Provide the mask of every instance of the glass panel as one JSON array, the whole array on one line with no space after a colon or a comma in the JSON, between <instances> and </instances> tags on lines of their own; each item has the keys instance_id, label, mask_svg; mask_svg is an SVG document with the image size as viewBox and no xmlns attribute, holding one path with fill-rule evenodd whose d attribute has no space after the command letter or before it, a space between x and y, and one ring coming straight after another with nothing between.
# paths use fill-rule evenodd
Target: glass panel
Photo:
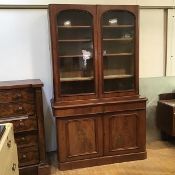
<instances>
[{"instance_id":1,"label":"glass panel","mask_svg":"<svg viewBox=\"0 0 175 175\"><path fill-rule=\"evenodd\" d=\"M135 55L134 51L135 39L134 33L135 35L135 30L134 26L135 24L135 20L134 15L126 11L107 11L102 17L102 35L103 57L103 70L104 88L104 92L115 91L129 90L134 88L134 59Z\"/></svg>"},{"instance_id":2,"label":"glass panel","mask_svg":"<svg viewBox=\"0 0 175 175\"><path fill-rule=\"evenodd\" d=\"M95 93L94 67L94 61L93 38L93 27L92 29L93 23L92 16L88 12L84 11L74 10L68 10L60 12L57 19L58 25L58 41L59 65L61 88L61 94L64 95L78 94L87 93Z\"/></svg>"}]
</instances>

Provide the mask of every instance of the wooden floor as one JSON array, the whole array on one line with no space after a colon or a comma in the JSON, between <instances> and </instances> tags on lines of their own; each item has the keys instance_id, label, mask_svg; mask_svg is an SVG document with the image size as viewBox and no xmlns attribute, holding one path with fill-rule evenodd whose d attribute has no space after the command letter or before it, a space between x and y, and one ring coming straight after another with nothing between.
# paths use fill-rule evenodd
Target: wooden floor
<instances>
[{"instance_id":1,"label":"wooden floor","mask_svg":"<svg viewBox=\"0 0 175 175\"><path fill-rule=\"evenodd\" d=\"M160 141L156 141L149 144L147 144L147 149L148 157L146 160L142 160L129 162L119 163L101 166L98 166L87 168L78 169L74 170L60 171L57 169L56 162L52 162L52 167L51 169L52 175L175 175L175 143L164 142Z\"/></svg>"}]
</instances>

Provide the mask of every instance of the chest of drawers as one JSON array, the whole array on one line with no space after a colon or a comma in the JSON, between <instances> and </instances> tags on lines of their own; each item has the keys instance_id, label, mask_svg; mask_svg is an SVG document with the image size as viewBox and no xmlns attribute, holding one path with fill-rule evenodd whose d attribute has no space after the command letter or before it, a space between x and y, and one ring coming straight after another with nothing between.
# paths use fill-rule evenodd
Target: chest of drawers
<instances>
[{"instance_id":1,"label":"chest of drawers","mask_svg":"<svg viewBox=\"0 0 175 175\"><path fill-rule=\"evenodd\" d=\"M0 82L0 123L9 122L13 123L14 128L15 140L17 144L20 175L49 175L49 167L46 161L45 143L44 130L44 126L42 94L42 87L43 85L41 81L37 79L32 79L34 80L30 80L10 81Z\"/></svg>"}]
</instances>

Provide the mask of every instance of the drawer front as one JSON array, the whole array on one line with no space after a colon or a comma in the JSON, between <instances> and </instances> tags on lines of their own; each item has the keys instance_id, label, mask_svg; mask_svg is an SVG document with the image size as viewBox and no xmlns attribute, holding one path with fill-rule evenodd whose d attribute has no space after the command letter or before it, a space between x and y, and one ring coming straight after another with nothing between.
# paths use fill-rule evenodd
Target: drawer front
<instances>
[{"instance_id":1,"label":"drawer front","mask_svg":"<svg viewBox=\"0 0 175 175\"><path fill-rule=\"evenodd\" d=\"M26 103L11 103L5 104L1 103L0 106L0 117L12 116L17 115L23 115L21 114L29 115L33 115L35 112L35 106L34 104Z\"/></svg>"},{"instance_id":2,"label":"drawer front","mask_svg":"<svg viewBox=\"0 0 175 175\"><path fill-rule=\"evenodd\" d=\"M18 102L21 101L34 101L34 90L30 88L25 88L27 89L16 89L4 90L0 91L0 103Z\"/></svg>"},{"instance_id":3,"label":"drawer front","mask_svg":"<svg viewBox=\"0 0 175 175\"><path fill-rule=\"evenodd\" d=\"M6 129L0 141L0 156L7 155L12 148L15 143L14 136L14 134L12 124L6 124Z\"/></svg>"},{"instance_id":4,"label":"drawer front","mask_svg":"<svg viewBox=\"0 0 175 175\"><path fill-rule=\"evenodd\" d=\"M15 140L18 147L25 147L36 146L38 143L38 138L36 133L27 132L26 134L19 134L15 135Z\"/></svg>"},{"instance_id":5,"label":"drawer front","mask_svg":"<svg viewBox=\"0 0 175 175\"><path fill-rule=\"evenodd\" d=\"M37 130L37 122L35 117L30 117L27 119L16 120L12 121L14 127L14 131L15 133L19 132L28 131Z\"/></svg>"},{"instance_id":6,"label":"drawer front","mask_svg":"<svg viewBox=\"0 0 175 175\"><path fill-rule=\"evenodd\" d=\"M15 145L14 136L12 124L6 124L6 129L0 141L0 175L5 173L2 173L5 171L6 167L8 164L9 158L11 155L16 144Z\"/></svg>"},{"instance_id":7,"label":"drawer front","mask_svg":"<svg viewBox=\"0 0 175 175\"><path fill-rule=\"evenodd\" d=\"M2 174L5 175L19 175L18 162L17 150L16 145L14 145L9 157L6 159L8 160L6 166L5 164L6 169L4 173Z\"/></svg>"},{"instance_id":8,"label":"drawer front","mask_svg":"<svg viewBox=\"0 0 175 175\"><path fill-rule=\"evenodd\" d=\"M22 149L18 148L18 154L19 166L22 167L20 166L25 166L39 163L39 157L38 148L36 147L31 147L29 148L24 148Z\"/></svg>"}]
</instances>

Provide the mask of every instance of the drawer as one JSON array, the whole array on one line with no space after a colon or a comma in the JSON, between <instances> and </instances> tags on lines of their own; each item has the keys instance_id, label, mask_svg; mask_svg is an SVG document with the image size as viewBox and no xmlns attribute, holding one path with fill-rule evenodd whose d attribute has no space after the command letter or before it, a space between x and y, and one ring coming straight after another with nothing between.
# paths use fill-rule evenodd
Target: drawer
<instances>
[{"instance_id":1,"label":"drawer","mask_svg":"<svg viewBox=\"0 0 175 175\"><path fill-rule=\"evenodd\" d=\"M0 103L0 117L10 116L21 115L23 114L28 115L33 115L35 112L35 106L34 104L26 103L8 103L6 104Z\"/></svg>"},{"instance_id":2,"label":"drawer","mask_svg":"<svg viewBox=\"0 0 175 175\"><path fill-rule=\"evenodd\" d=\"M39 155L38 148L36 147L30 147L28 148L18 148L18 155L19 165L20 167L23 166L31 165L39 163Z\"/></svg>"},{"instance_id":3,"label":"drawer","mask_svg":"<svg viewBox=\"0 0 175 175\"><path fill-rule=\"evenodd\" d=\"M0 174L4 174L2 172L6 171L5 170L5 168L8 163L8 159L11 155L11 154L13 151L13 149L15 146L14 136L12 124L8 123L7 125L6 123L6 129L0 141L0 168L1 166L0 170Z\"/></svg>"},{"instance_id":4,"label":"drawer","mask_svg":"<svg viewBox=\"0 0 175 175\"><path fill-rule=\"evenodd\" d=\"M0 93L0 103L18 102L21 101L34 101L35 99L34 90L30 88L25 88L27 89L15 89L1 90Z\"/></svg>"},{"instance_id":5,"label":"drawer","mask_svg":"<svg viewBox=\"0 0 175 175\"><path fill-rule=\"evenodd\" d=\"M6 165L5 168L5 173L4 171L3 175L19 175L18 162L17 149L15 144L11 152L9 157L5 159L7 159L8 160Z\"/></svg>"},{"instance_id":6,"label":"drawer","mask_svg":"<svg viewBox=\"0 0 175 175\"><path fill-rule=\"evenodd\" d=\"M2 156L3 153L7 154L11 149L14 144L15 144L14 135L13 128L12 124L8 123L6 124L5 125L6 128L4 133L0 141L0 155Z\"/></svg>"},{"instance_id":7,"label":"drawer","mask_svg":"<svg viewBox=\"0 0 175 175\"><path fill-rule=\"evenodd\" d=\"M30 116L30 117L26 119L14 120L12 122L14 127L14 131L15 133L19 132L28 131L37 130L37 121L35 117L34 116Z\"/></svg>"},{"instance_id":8,"label":"drawer","mask_svg":"<svg viewBox=\"0 0 175 175\"><path fill-rule=\"evenodd\" d=\"M20 134L16 134L15 136L15 140L18 147L25 147L36 146L38 143L38 138L37 133L27 132L28 133L23 134L25 133Z\"/></svg>"}]
</instances>

